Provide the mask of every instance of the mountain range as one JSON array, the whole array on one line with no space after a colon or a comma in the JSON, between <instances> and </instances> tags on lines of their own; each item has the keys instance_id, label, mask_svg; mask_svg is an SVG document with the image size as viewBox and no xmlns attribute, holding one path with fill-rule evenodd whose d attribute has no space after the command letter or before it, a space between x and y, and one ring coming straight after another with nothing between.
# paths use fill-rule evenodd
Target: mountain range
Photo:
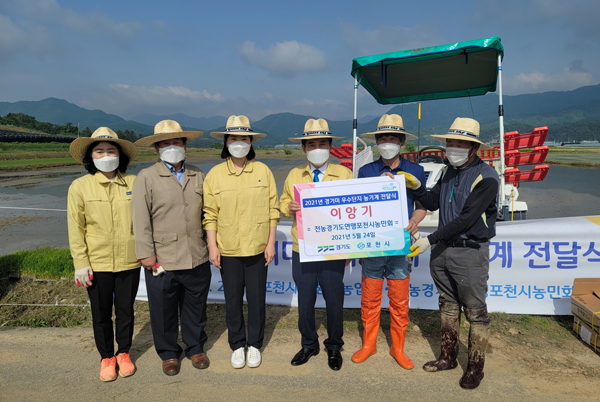
<instances>
[{"instance_id":1,"label":"mountain range","mask_svg":"<svg viewBox=\"0 0 600 402\"><path fill-rule=\"evenodd\" d=\"M548 139L556 141L598 140L600 136L600 85L582 87L571 91L559 91L503 97L505 131L530 132L534 127L549 126ZM166 115L138 114L128 121L114 114L108 114L100 110L88 110L62 99L48 98L40 101L0 102L0 117L10 113L23 113L34 117L38 120L56 124L79 123L81 129L88 127L92 130L100 126L108 126L115 130L130 130L145 136L153 133L153 127L158 121L166 119L176 120L186 129L198 129L207 132L224 130L227 117L215 116L207 118L195 118L181 113ZM481 123L481 136L484 141L498 140L498 94L490 93L485 96L429 101L422 104L421 126L422 144L433 143L428 134L444 133L456 117L473 117ZM287 138L301 135L306 119L319 117L277 112L252 123L253 131L269 134L258 145L269 146L289 142ZM406 131L416 134L418 121L418 105L414 103L405 105L381 106L381 113L396 113L403 116ZM352 122L349 110L349 119L341 121L328 120L331 133L344 137L346 143L352 137ZM358 120L358 133L376 130L379 117L366 116ZM206 147L217 140L205 134L197 145Z\"/></svg>"}]
</instances>

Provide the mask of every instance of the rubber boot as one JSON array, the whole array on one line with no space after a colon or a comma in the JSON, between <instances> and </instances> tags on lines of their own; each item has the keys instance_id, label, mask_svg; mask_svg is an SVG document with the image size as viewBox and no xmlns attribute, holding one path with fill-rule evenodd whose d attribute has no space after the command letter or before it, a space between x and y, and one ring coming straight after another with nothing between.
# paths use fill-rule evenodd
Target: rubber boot
<instances>
[{"instance_id":1,"label":"rubber boot","mask_svg":"<svg viewBox=\"0 0 600 402\"><path fill-rule=\"evenodd\" d=\"M377 352L376 345L380 322L381 301L382 297L383 279L373 279L362 276L361 316L364 328L363 337L363 344L361 349L354 353L351 359L357 363L361 363L365 361L371 356Z\"/></svg>"},{"instance_id":2,"label":"rubber boot","mask_svg":"<svg viewBox=\"0 0 600 402\"><path fill-rule=\"evenodd\" d=\"M459 383L462 388L469 389L473 389L477 388L484 377L484 373L485 353L489 338L490 320L487 311L487 307L472 309L465 308L465 315L470 324L468 348L468 365L466 370Z\"/></svg>"},{"instance_id":3,"label":"rubber boot","mask_svg":"<svg viewBox=\"0 0 600 402\"><path fill-rule=\"evenodd\" d=\"M409 293L410 275L402 280L387 280L388 288L389 306L391 326L390 331L391 332L392 344L390 351L390 355L395 358L399 365L406 369L411 369L415 366L412 361L404 352L405 341L409 320L408 316L409 308Z\"/></svg>"},{"instance_id":4,"label":"rubber boot","mask_svg":"<svg viewBox=\"0 0 600 402\"><path fill-rule=\"evenodd\" d=\"M441 351L438 359L425 363L422 370L429 372L434 372L453 369L458 366L457 358L459 350L460 309L460 305L453 303L440 301L439 305L441 316Z\"/></svg>"}]
</instances>

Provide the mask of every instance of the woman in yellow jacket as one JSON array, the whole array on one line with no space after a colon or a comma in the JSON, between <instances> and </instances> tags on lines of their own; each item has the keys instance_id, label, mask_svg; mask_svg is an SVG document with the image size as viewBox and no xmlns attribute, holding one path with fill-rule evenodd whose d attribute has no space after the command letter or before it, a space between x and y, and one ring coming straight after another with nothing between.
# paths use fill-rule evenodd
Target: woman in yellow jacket
<instances>
[{"instance_id":1,"label":"woman in yellow jacket","mask_svg":"<svg viewBox=\"0 0 600 402\"><path fill-rule=\"evenodd\" d=\"M225 140L221 157L227 160L211 169L204 180L204 228L207 232L209 257L213 265L220 268L226 305L226 320L229 344L233 351L231 363L234 368L243 368L246 364L245 349L248 345L247 367L258 367L262 361L260 349L264 338L267 269L275 254L276 227L280 217L276 184L271 170L263 163L254 161L255 153L251 143L267 135L253 132L247 116L229 116L225 132L212 132L212 137ZM243 299L245 290L248 307L248 334L247 338L243 312Z\"/></svg>"},{"instance_id":2,"label":"woman in yellow jacket","mask_svg":"<svg viewBox=\"0 0 600 402\"><path fill-rule=\"evenodd\" d=\"M95 342L102 359L100 377L101 381L114 381L117 376L116 365L122 378L133 375L136 369L129 356L133 333L134 319L133 305L138 288L140 273L140 263L136 261L130 204L133 182L136 176L124 173L129 163L137 154L135 145L128 141L120 139L110 128L100 127L88 138L79 138L70 145L70 153L76 161L83 163L89 174L77 179L71 184L68 194L68 227L70 248L74 263L76 284L87 288L91 307ZM113 302L115 307L116 341L119 346L115 357L114 349L115 339L112 320Z\"/></svg>"}]
</instances>

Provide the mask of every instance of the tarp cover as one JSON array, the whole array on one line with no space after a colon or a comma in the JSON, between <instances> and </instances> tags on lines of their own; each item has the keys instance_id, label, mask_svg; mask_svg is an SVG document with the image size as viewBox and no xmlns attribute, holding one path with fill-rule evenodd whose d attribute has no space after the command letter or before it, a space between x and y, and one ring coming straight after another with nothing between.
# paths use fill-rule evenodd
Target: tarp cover
<instances>
[{"instance_id":1,"label":"tarp cover","mask_svg":"<svg viewBox=\"0 0 600 402\"><path fill-rule=\"evenodd\" d=\"M362 57L353 59L352 74L367 91L381 104L392 104L458 97L482 95L496 90L497 74L497 54L503 55L504 50L499 36L482 39L401 51Z\"/></svg>"}]
</instances>

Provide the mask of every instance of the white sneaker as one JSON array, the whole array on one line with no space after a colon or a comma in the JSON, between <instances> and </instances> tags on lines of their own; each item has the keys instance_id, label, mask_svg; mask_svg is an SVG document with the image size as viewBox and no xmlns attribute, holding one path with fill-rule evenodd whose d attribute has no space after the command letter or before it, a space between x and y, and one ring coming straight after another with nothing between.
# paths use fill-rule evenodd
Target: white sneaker
<instances>
[{"instance_id":1,"label":"white sneaker","mask_svg":"<svg viewBox=\"0 0 600 402\"><path fill-rule=\"evenodd\" d=\"M248 367L253 368L259 367L262 361L261 354L260 350L251 346L250 346L248 350Z\"/></svg>"},{"instance_id":2,"label":"white sneaker","mask_svg":"<svg viewBox=\"0 0 600 402\"><path fill-rule=\"evenodd\" d=\"M245 365L245 352L244 347L239 348L233 352L231 359L231 363L233 368L238 369L243 368Z\"/></svg>"}]
</instances>

